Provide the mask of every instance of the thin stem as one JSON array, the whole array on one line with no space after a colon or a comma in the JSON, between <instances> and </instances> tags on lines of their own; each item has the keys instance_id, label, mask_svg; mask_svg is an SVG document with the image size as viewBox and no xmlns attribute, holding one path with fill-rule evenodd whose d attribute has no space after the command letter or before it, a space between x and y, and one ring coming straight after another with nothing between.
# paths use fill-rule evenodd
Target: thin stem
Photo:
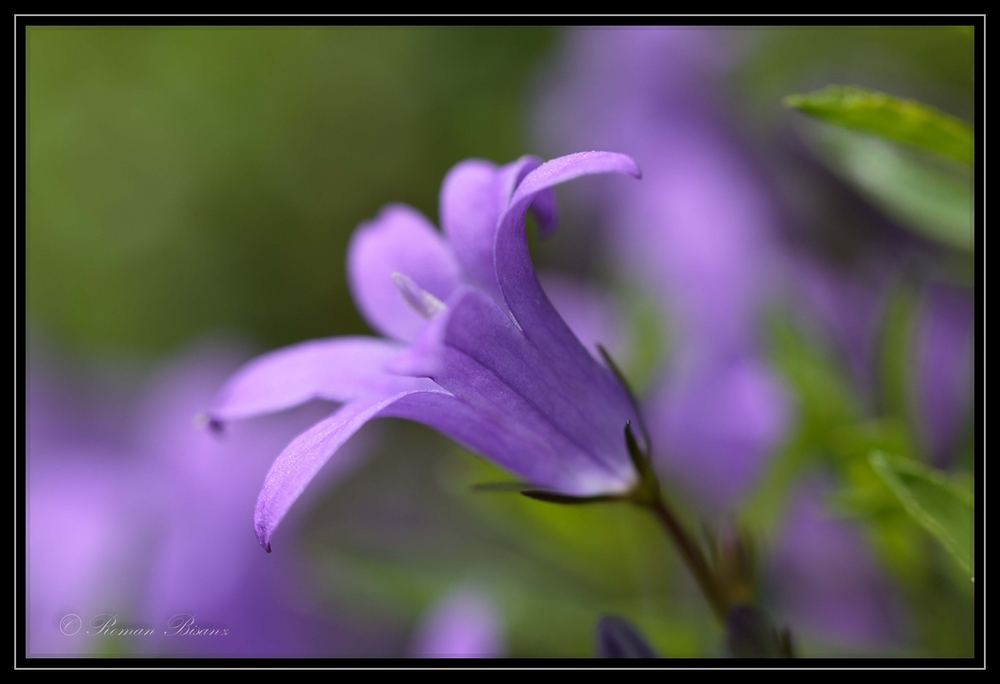
<instances>
[{"instance_id":1,"label":"thin stem","mask_svg":"<svg viewBox=\"0 0 1000 684\"><path fill-rule=\"evenodd\" d=\"M666 503L662 496L658 496L650 506L669 533L720 622L725 626L728 609L727 602L715 576L708 564L701 550L688 534Z\"/></svg>"}]
</instances>

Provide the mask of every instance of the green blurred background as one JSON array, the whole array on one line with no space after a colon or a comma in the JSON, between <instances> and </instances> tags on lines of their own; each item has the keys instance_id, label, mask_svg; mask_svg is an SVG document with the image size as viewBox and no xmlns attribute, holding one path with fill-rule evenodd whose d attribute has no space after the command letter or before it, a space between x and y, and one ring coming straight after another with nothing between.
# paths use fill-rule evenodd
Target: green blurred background
<instances>
[{"instance_id":1,"label":"green blurred background","mask_svg":"<svg viewBox=\"0 0 1000 684\"><path fill-rule=\"evenodd\" d=\"M541 67L555 58L560 31L544 28L34 28L28 29L28 303L32 326L69 349L85 352L128 351L160 356L209 331L239 331L269 348L307 338L365 330L346 289L343 267L346 241L354 228L388 202L406 202L436 218L438 185L447 169L459 160L477 156L504 163L534 149L530 132L531 95ZM735 41L749 45L733 76L731 103L749 135L764 151L789 123L779 98L838 82L877 88L937 105L962 118L972 117L972 33L958 29L827 29L732 30Z\"/></svg>"},{"instance_id":2,"label":"green blurred background","mask_svg":"<svg viewBox=\"0 0 1000 684\"><path fill-rule=\"evenodd\" d=\"M365 330L348 294L344 275L345 247L352 230L387 202L407 202L435 218L440 180L456 161L472 156L508 161L524 153L528 104L524 92L533 67L551 46L554 31L542 29L417 29L33 28L28 33L28 288L31 322L62 343L83 351L128 349L159 355L209 331L239 330L269 347L314 337Z\"/></svg>"}]
</instances>

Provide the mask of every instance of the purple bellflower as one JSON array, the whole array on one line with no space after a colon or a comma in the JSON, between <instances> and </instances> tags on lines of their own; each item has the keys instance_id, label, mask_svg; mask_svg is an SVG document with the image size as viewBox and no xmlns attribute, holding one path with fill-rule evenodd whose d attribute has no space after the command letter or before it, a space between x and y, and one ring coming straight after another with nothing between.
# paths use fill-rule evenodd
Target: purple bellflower
<instances>
[{"instance_id":1,"label":"purple bellflower","mask_svg":"<svg viewBox=\"0 0 1000 684\"><path fill-rule=\"evenodd\" d=\"M276 527L321 468L360 427L375 417L399 417L425 423L539 487L577 498L628 494L640 480L623 436L626 425L639 419L629 394L612 369L602 365L584 347L557 312L539 283L529 254L525 223L528 208L536 215L543 237L555 230L554 186L582 176L603 173L641 174L631 157L607 152L585 152L544 162L528 156L501 167L475 159L456 165L444 179L440 199L442 235L417 210L392 204L355 232L348 250L348 278L354 299L365 318L384 338L353 336L310 341L266 354L244 367L224 387L209 414L210 424L218 429L226 422L281 410L318 398L341 402L340 409L296 438L278 457L266 477L256 505L254 530L267 551Z\"/></svg>"}]
</instances>

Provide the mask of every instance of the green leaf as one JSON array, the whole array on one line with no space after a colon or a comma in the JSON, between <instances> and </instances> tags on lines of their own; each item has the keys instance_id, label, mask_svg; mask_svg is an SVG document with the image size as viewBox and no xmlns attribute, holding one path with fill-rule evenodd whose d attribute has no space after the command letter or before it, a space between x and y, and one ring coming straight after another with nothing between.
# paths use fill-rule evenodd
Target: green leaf
<instances>
[{"instance_id":1,"label":"green leaf","mask_svg":"<svg viewBox=\"0 0 1000 684\"><path fill-rule=\"evenodd\" d=\"M902 99L883 93L869 91L856 87L831 86L826 89L805 95L792 95L784 99L785 105L819 120L907 145L969 165L973 162L973 131L967 123L922 103Z\"/></svg>"},{"instance_id":2,"label":"green leaf","mask_svg":"<svg viewBox=\"0 0 1000 684\"><path fill-rule=\"evenodd\" d=\"M939 163L929 157L922 159L907 151L881 141L833 128L818 131L817 142L820 154L835 173L852 186L889 216L926 237L958 249L969 250L973 249L973 196L972 179L967 169Z\"/></svg>"},{"instance_id":3,"label":"green leaf","mask_svg":"<svg viewBox=\"0 0 1000 684\"><path fill-rule=\"evenodd\" d=\"M943 473L914 460L891 456L876 450L869 457L870 464L899 500L908 514L941 542L966 572L972 572L973 546L973 499L971 490L952 480Z\"/></svg>"}]
</instances>

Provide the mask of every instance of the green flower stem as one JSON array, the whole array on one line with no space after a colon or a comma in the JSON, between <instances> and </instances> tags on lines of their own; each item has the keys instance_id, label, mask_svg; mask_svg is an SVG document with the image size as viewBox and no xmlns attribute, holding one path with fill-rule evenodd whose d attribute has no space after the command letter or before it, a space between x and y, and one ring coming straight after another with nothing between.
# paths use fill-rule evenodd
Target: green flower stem
<instances>
[{"instance_id":1,"label":"green flower stem","mask_svg":"<svg viewBox=\"0 0 1000 684\"><path fill-rule=\"evenodd\" d=\"M730 607L717 579L700 548L683 527L662 496L658 496L648 505L664 526L694 577L716 616L724 627Z\"/></svg>"}]
</instances>

